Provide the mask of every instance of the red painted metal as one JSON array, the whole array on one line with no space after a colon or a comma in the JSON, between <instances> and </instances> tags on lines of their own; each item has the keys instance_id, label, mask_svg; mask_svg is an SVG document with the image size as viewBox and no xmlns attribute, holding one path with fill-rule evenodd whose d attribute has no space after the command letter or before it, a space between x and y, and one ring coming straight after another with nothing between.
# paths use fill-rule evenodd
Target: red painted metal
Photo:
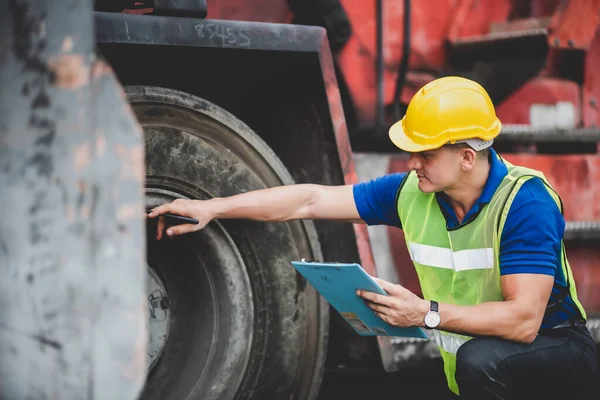
<instances>
[{"instance_id":1,"label":"red painted metal","mask_svg":"<svg viewBox=\"0 0 600 400\"><path fill-rule=\"evenodd\" d=\"M600 126L600 67L600 30L598 30L590 47L586 55L584 75L583 98L583 125L586 127L596 127Z\"/></svg>"},{"instance_id":2,"label":"red painted metal","mask_svg":"<svg viewBox=\"0 0 600 400\"><path fill-rule=\"evenodd\" d=\"M562 79L552 78L540 78L531 79L501 103L496 109L497 115L504 124L530 124L530 109L532 105L554 105L560 102L568 102L573 104L579 122L581 111L580 99L581 97L581 91L579 85L574 82Z\"/></svg>"},{"instance_id":3,"label":"red painted metal","mask_svg":"<svg viewBox=\"0 0 600 400\"><path fill-rule=\"evenodd\" d=\"M207 0L208 14L206 18L211 19L234 20L245 21L280 23L292 23L293 16L285 0ZM152 7L143 8L126 9L121 12L128 14L147 14L153 11ZM144 3L138 2L136 6Z\"/></svg>"},{"instance_id":4,"label":"red painted metal","mask_svg":"<svg viewBox=\"0 0 600 400\"><path fill-rule=\"evenodd\" d=\"M550 183L557 191L563 200L565 217L567 221L591 221L600 220L600 193L596 185L600 180L600 156L596 155L546 155L524 154L503 154L504 158L513 164L529 167L543 172Z\"/></svg>"},{"instance_id":5,"label":"red painted metal","mask_svg":"<svg viewBox=\"0 0 600 400\"><path fill-rule=\"evenodd\" d=\"M575 1L563 1L558 8L553 17L548 37L548 41L551 46L563 48L567 48L588 49L596 33L597 28L600 23L600 0L577 0Z\"/></svg>"},{"instance_id":6,"label":"red painted metal","mask_svg":"<svg viewBox=\"0 0 600 400\"><path fill-rule=\"evenodd\" d=\"M528 8L529 14L518 20L509 20L517 8L523 9L521 1L495 1L490 3L473 0L437 0L429 2L413 2L411 17L411 54L406 84L401 94L402 103L407 104L415 93L422 85L435 78L448 64L447 44L460 38L480 36L493 32L522 30L534 27L549 28L555 37L572 36L574 47L590 47L590 28L599 25L596 16L599 11L589 12L599 0L562 2L555 0L531 1ZM360 126L368 126L374 124L376 113L376 83L375 64L376 57L375 46L375 0L342 0L353 27L353 36L337 56L344 79L349 89ZM383 52L384 56L384 104L391 104L397 75L397 67L402 55L402 40L403 8L402 1L394 2L384 2ZM558 101L572 101L575 85L556 82L554 88L536 81L513 95L507 105L501 104L503 114L508 116L507 123L523 119L521 105L535 103L548 104L553 97ZM591 103L600 97L593 86L595 81L588 82L596 72L589 60L585 79ZM584 112L578 111L578 115L583 114L585 127L597 122L597 108L588 109ZM559 72L553 68L556 55L552 50L549 54L549 68L540 73L548 76L558 76ZM585 21L585 27L573 28L572 22L578 16ZM564 4L558 13L554 12L560 4ZM520 95L525 95L524 99L516 99ZM514 119L509 116L522 114ZM542 90L538 95L534 92L538 89ZM575 104L579 107L579 97Z\"/></svg>"},{"instance_id":7,"label":"red painted metal","mask_svg":"<svg viewBox=\"0 0 600 400\"><path fill-rule=\"evenodd\" d=\"M437 76L423 71L440 71L447 65L446 45L449 38L488 33L491 22L504 20L510 10L510 1L499 1L489 4L471 0L436 0L428 2L413 2L411 16L411 53L406 83L401 95L401 101L406 105L418 89ZM359 122L363 125L371 125L375 119L376 111L376 88L377 84L375 74L376 46L376 27L375 0L341 0L347 13L353 28L353 36L337 56L343 76L351 94ZM383 2L383 12L384 100L385 104L392 104L397 75L398 65L402 57L402 27L404 22L403 1Z\"/></svg>"},{"instance_id":8,"label":"red painted metal","mask_svg":"<svg viewBox=\"0 0 600 400\"><path fill-rule=\"evenodd\" d=\"M600 156L594 155L545 155L523 154L504 154L503 157L511 163L541 170L560 195L564 205L564 213L566 221L593 221L600 220L600 194L596 185L600 180ZM600 253L597 248L581 242L569 241L566 245L568 258L571 265L581 301L590 315L600 315L600 291L596 288L600 287ZM388 233L392 247L392 253L401 284L420 295L421 293L415 271L407 251L402 231L396 228L388 228ZM390 160L389 173L407 170L407 158L403 156L395 156Z\"/></svg>"},{"instance_id":9,"label":"red painted metal","mask_svg":"<svg viewBox=\"0 0 600 400\"><path fill-rule=\"evenodd\" d=\"M341 0L352 26L353 34L349 41L336 57L341 67L342 73L351 94L359 122L368 125L375 121L376 91L377 85L375 71L376 49L376 25L375 0ZM444 49L444 38L450 25L449 14L453 11L452 0L436 0L425 7L415 4L411 14L411 56L408 68L415 73L407 76L407 82L401 96L402 102L407 103L419 87L434 78L432 74L416 73L419 71L439 70L446 64L446 55ZM402 46L403 36L402 31L404 15L402 1L383 1L383 15L384 101L387 105L392 102L398 66L402 56ZM430 12L432 8L436 9L435 13Z\"/></svg>"},{"instance_id":10,"label":"red painted metal","mask_svg":"<svg viewBox=\"0 0 600 400\"><path fill-rule=\"evenodd\" d=\"M529 4L530 12L533 17L540 17L551 16L563 0L530 0Z\"/></svg>"},{"instance_id":11,"label":"red painted metal","mask_svg":"<svg viewBox=\"0 0 600 400\"><path fill-rule=\"evenodd\" d=\"M600 79L596 78L600 56L600 40L596 35L596 28L600 23L600 0L529 0L501 0L490 2L475 0L431 0L426 2L414 0L411 5L411 52L406 82L401 93L401 102L407 104L417 90L449 67L448 44L460 38L483 36L490 33L530 29L534 27L548 28L551 46L558 38L558 52L564 47L588 49L583 89L583 105L577 100L578 113L581 117L577 122L586 127L599 124L598 103L600 99ZM359 127L373 126L376 118L377 83L376 78L376 0L340 0L349 18L352 28L352 36L335 57L351 97ZM572 101L576 89L573 83L554 81L540 81L533 79L498 106L507 124L526 120L529 104L548 104L552 101ZM294 19L286 0L208 0L208 19L220 19L290 23ZM383 14L384 104L392 104L398 67L402 54L404 11L403 0L383 1ZM539 76L560 78L560 69L556 67L557 60L563 66L563 57L552 48L548 55L548 66Z\"/></svg>"},{"instance_id":12,"label":"red painted metal","mask_svg":"<svg viewBox=\"0 0 600 400\"><path fill-rule=\"evenodd\" d=\"M512 1L500 1L488 2L476 0L464 0L458 2L454 13L446 16L451 20L451 28L446 38L451 42L460 38L484 35L490 32L491 25L495 22L506 21L513 7Z\"/></svg>"},{"instance_id":13,"label":"red painted metal","mask_svg":"<svg viewBox=\"0 0 600 400\"><path fill-rule=\"evenodd\" d=\"M357 176L352 156L352 152L344 113L335 72L333 68L332 55L328 43L327 38L324 34L322 45L322 51L319 52L321 65L323 73L329 107L333 123L338 152L346 184L353 184L358 182ZM353 224L354 229L357 241L357 245L361 264L368 273L376 276L375 265L366 225Z\"/></svg>"},{"instance_id":14,"label":"red painted metal","mask_svg":"<svg viewBox=\"0 0 600 400\"><path fill-rule=\"evenodd\" d=\"M291 13L286 0L207 0L208 13L207 18L212 19L219 19L249 21L283 23L291 23L293 16Z\"/></svg>"},{"instance_id":15,"label":"red painted metal","mask_svg":"<svg viewBox=\"0 0 600 400\"><path fill-rule=\"evenodd\" d=\"M572 268L574 278L578 292L578 296L588 315L597 317L600 316L600 290L597 289L600 287L600 275L598 266L600 265L600 255L597 248L595 248L574 242L566 244L567 255Z\"/></svg>"}]
</instances>

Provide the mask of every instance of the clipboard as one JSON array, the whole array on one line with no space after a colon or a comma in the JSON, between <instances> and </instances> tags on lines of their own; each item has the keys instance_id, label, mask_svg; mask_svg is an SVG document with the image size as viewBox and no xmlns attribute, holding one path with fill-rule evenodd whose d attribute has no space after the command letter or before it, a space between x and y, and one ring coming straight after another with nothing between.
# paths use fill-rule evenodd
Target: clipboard
<instances>
[{"instance_id":1,"label":"clipboard","mask_svg":"<svg viewBox=\"0 0 600 400\"><path fill-rule=\"evenodd\" d=\"M357 333L363 336L395 336L428 339L427 334L419 327L413 327L403 328L390 325L375 314L373 310L366 305L363 298L359 297L355 292L359 289L366 290L384 295L388 295L366 272L358 263L314 262L303 261L290 261L294 267L331 305L349 324Z\"/></svg>"}]
</instances>

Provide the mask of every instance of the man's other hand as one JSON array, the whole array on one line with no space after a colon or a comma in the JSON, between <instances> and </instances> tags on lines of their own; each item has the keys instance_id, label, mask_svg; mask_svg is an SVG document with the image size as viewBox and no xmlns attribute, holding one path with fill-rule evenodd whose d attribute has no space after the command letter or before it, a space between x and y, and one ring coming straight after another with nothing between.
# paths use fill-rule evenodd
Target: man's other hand
<instances>
[{"instance_id":1,"label":"man's other hand","mask_svg":"<svg viewBox=\"0 0 600 400\"><path fill-rule=\"evenodd\" d=\"M390 325L401 327L423 326L425 314L429 311L429 302L420 298L409 290L400 285L391 283L378 278L372 277L379 286L384 289L388 296L382 295L372 292L361 290L357 291L357 295L365 299L368 306L375 311L377 315Z\"/></svg>"}]
</instances>

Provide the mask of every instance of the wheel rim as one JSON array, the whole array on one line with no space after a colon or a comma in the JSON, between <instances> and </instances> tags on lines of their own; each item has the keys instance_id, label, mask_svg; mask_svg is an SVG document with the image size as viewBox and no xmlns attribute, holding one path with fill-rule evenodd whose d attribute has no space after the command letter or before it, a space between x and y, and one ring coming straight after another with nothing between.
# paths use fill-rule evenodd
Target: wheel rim
<instances>
[{"instance_id":1,"label":"wheel rim","mask_svg":"<svg viewBox=\"0 0 600 400\"><path fill-rule=\"evenodd\" d=\"M244 262L234 241L220 224L213 222L199 232L172 239L156 240L156 221L149 221L147 235L148 262L151 281L149 288L162 287L167 294L168 304L166 311L163 303L159 311L169 315L170 324L165 325L149 316L150 338L154 346L149 347L150 360L148 394L153 393L154 388L162 393L168 392L168 398L180 398L178 393L185 394L210 387L210 394L207 399L232 398L241 380L248 361L253 335L253 306L251 289ZM178 198L192 198L192 194L186 192L184 185L172 181L167 187L153 176L147 176L146 207L151 208ZM180 372L167 371L175 365ZM164 378L171 382L165 386ZM153 388L152 379L158 384Z\"/></svg>"},{"instance_id":2,"label":"wheel rim","mask_svg":"<svg viewBox=\"0 0 600 400\"><path fill-rule=\"evenodd\" d=\"M150 370L154 367L162 354L169 335L170 319L171 315L170 310L168 293L163 282L155 271L148 266L147 269L148 317L148 334L149 338L147 348L147 369Z\"/></svg>"}]
</instances>

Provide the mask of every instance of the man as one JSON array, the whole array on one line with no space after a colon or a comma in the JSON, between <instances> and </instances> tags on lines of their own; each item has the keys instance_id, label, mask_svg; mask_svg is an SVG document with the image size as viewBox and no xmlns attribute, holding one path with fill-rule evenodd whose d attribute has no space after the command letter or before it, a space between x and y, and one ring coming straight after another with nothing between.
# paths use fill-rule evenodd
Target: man
<instances>
[{"instance_id":1,"label":"man","mask_svg":"<svg viewBox=\"0 0 600 400\"><path fill-rule=\"evenodd\" d=\"M283 221L295 219L326 219L360 223L393 225L404 230L408 248L417 272L425 301L403 287L377 279L390 296L383 296L368 292L357 292L382 319L393 325L429 328L440 349L450 390L467 399L527 399L570 398L591 379L597 360L595 344L585 326L586 314L579 301L562 240L565 225L559 198L540 172L512 165L502 159L489 147L502 128L488 95L478 83L459 77L445 77L426 84L411 100L405 117L390 128L390 139L401 149L410 153L409 173L391 174L363 184L332 187L306 184L272 188L209 201L179 200L156 208L148 217L170 212L200 219L200 224L168 228L167 234L174 236L200 229L214 218L246 218L264 221ZM158 239L162 236L163 224L159 222Z\"/></svg>"}]
</instances>

